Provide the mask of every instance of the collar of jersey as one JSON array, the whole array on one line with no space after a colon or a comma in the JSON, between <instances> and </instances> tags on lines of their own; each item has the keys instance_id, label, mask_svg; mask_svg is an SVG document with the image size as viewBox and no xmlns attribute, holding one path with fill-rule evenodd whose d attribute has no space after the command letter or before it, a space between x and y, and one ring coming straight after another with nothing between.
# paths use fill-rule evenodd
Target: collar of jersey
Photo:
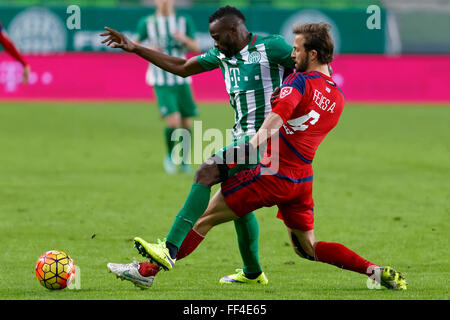
<instances>
[{"instance_id":1,"label":"collar of jersey","mask_svg":"<svg viewBox=\"0 0 450 320\"><path fill-rule=\"evenodd\" d=\"M249 42L243 49L239 51L239 55L240 53L241 55L247 51L248 51L251 46L255 43L257 35L252 33L251 32L251 37Z\"/></svg>"},{"instance_id":2,"label":"collar of jersey","mask_svg":"<svg viewBox=\"0 0 450 320\"><path fill-rule=\"evenodd\" d=\"M312 71L304 73L304 76L308 76L313 75L315 74L320 76L326 80L331 81L334 85L335 87L336 85L336 84L331 77L324 74L318 71Z\"/></svg>"}]
</instances>

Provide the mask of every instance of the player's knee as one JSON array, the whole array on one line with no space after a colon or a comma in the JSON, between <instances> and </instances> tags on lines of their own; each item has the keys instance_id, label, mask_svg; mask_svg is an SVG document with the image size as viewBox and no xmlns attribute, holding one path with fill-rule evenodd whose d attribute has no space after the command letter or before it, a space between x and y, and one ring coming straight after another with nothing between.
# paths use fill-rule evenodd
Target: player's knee
<instances>
[{"instance_id":1,"label":"player's knee","mask_svg":"<svg viewBox=\"0 0 450 320\"><path fill-rule=\"evenodd\" d=\"M195 174L194 179L194 183L202 184L207 186L210 187L220 182L220 177L219 170L217 166L214 162L210 161L206 161L198 168Z\"/></svg>"},{"instance_id":2,"label":"player's knee","mask_svg":"<svg viewBox=\"0 0 450 320\"><path fill-rule=\"evenodd\" d=\"M170 114L165 117L165 122L168 128L175 129L181 127L181 117L179 113L175 112Z\"/></svg>"},{"instance_id":3,"label":"player's knee","mask_svg":"<svg viewBox=\"0 0 450 320\"><path fill-rule=\"evenodd\" d=\"M181 121L181 126L184 128L189 130L192 126L192 118L182 118Z\"/></svg>"}]
</instances>

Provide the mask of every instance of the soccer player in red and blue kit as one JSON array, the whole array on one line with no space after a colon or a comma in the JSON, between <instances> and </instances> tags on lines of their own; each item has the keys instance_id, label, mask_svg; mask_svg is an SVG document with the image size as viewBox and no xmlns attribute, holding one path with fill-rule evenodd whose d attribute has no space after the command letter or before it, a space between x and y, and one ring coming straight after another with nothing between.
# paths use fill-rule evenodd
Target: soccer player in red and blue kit
<instances>
[{"instance_id":1,"label":"soccer player in red and blue kit","mask_svg":"<svg viewBox=\"0 0 450 320\"><path fill-rule=\"evenodd\" d=\"M316 240L314 233L314 219L312 191L313 174L312 163L316 150L325 137L337 124L344 106L344 96L329 74L328 65L333 59L333 43L329 33L329 25L321 23L294 25L295 40L292 54L297 72L285 79L278 96L272 103L272 111L267 117L255 136L246 144L239 147L246 151L241 153L247 157L267 142L267 149L263 158L255 168L239 172L222 183L220 192L213 197L208 208L185 239L176 257L178 260L192 252L203 239L207 232L216 225L242 217L248 213L262 207L278 206L278 217L284 221L295 252L301 257L309 260L323 262L366 275L389 289L405 290L407 286L405 277L391 267L377 265L365 259L341 244ZM171 259L168 268L169 250L162 244L148 244L140 238L135 238L139 252L167 270L171 269L176 259ZM277 139L277 143L272 142Z\"/></svg>"},{"instance_id":2,"label":"soccer player in red and blue kit","mask_svg":"<svg viewBox=\"0 0 450 320\"><path fill-rule=\"evenodd\" d=\"M28 83L28 81L30 73L30 66L25 60L17 49L12 41L11 41L3 28L1 21L0 22L0 44L4 47L5 51L12 55L15 59L21 63L23 67L23 71L22 78L23 83Z\"/></svg>"}]
</instances>

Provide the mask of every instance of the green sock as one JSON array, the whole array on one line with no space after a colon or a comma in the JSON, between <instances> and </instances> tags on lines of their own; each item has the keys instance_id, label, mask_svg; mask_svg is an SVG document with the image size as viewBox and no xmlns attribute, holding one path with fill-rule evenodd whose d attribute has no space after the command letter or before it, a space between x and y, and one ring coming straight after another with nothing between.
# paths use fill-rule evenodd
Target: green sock
<instances>
[{"instance_id":1,"label":"green sock","mask_svg":"<svg viewBox=\"0 0 450 320\"><path fill-rule=\"evenodd\" d=\"M166 242L169 242L179 248L184 239L195 223L204 212L206 210L209 203L211 190L210 187L200 184L194 183L182 209L178 213L166 238Z\"/></svg>"},{"instance_id":2,"label":"green sock","mask_svg":"<svg viewBox=\"0 0 450 320\"><path fill-rule=\"evenodd\" d=\"M164 132L165 136L166 145L167 147L168 155L171 155L173 149L175 145L175 141L172 141L171 136L172 138L172 133L177 129L173 128L166 127Z\"/></svg>"},{"instance_id":3,"label":"green sock","mask_svg":"<svg viewBox=\"0 0 450 320\"><path fill-rule=\"evenodd\" d=\"M262 272L262 269L259 262L258 244L259 230L259 226L255 215L252 211L250 213L234 221L235 227L237 234L238 243L240 252L244 265L243 271L247 274L254 274Z\"/></svg>"}]
</instances>

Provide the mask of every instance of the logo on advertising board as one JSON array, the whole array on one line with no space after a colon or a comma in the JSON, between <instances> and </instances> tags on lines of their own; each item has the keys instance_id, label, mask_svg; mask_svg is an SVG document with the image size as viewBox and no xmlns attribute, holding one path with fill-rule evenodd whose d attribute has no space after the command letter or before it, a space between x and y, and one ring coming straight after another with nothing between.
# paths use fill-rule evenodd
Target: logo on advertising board
<instances>
[{"instance_id":1,"label":"logo on advertising board","mask_svg":"<svg viewBox=\"0 0 450 320\"><path fill-rule=\"evenodd\" d=\"M67 31L65 25L57 14L46 8L36 7L32 7L22 11L14 17L14 18L10 23L7 30L10 37L22 52L27 53L37 53L64 52L66 49L66 45Z\"/></svg>"},{"instance_id":2,"label":"logo on advertising board","mask_svg":"<svg viewBox=\"0 0 450 320\"><path fill-rule=\"evenodd\" d=\"M22 81L22 77L23 67L19 62L15 61L10 61L0 61L0 93L11 94L18 92L20 85ZM54 81L54 76L51 70L38 71L32 71L28 80L28 85L31 86L37 85L40 86L46 86L51 85Z\"/></svg>"}]
</instances>

